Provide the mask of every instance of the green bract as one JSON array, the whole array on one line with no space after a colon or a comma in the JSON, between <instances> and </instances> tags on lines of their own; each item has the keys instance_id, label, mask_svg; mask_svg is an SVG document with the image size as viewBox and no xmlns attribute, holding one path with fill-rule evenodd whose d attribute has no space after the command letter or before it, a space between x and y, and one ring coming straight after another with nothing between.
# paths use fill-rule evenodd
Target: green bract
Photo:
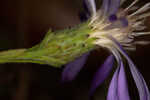
<instances>
[{"instance_id":1,"label":"green bract","mask_svg":"<svg viewBox=\"0 0 150 100\"><path fill-rule=\"evenodd\" d=\"M87 22L80 25L75 27L76 28L67 29L59 31L53 32L50 29L47 33L45 37L41 43L31 48L27 49L20 49L4 51L0 52L0 63L12 63L10 62L19 63L31 63L46 64L51 65L55 67L59 67L73 60L78 57L94 48L94 46L93 41L96 39L89 38L89 34L93 33L92 32L92 30L88 25L89 22Z\"/></svg>"}]
</instances>

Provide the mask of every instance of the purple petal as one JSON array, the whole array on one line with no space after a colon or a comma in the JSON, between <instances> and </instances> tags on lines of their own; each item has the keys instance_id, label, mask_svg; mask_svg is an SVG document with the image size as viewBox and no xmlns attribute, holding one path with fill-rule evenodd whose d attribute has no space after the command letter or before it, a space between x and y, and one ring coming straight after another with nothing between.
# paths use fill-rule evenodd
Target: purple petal
<instances>
[{"instance_id":1,"label":"purple petal","mask_svg":"<svg viewBox=\"0 0 150 100\"><path fill-rule=\"evenodd\" d=\"M118 49L127 60L128 61L130 70L135 82L136 86L137 86L140 98L140 100L150 100L150 93L148 89L147 85L143 77L136 67L132 61L128 56L121 45L112 37L109 38L116 44L116 45Z\"/></svg>"},{"instance_id":2,"label":"purple petal","mask_svg":"<svg viewBox=\"0 0 150 100\"><path fill-rule=\"evenodd\" d=\"M120 66L119 68L119 65L115 72L111 81L108 91L107 100L119 100L118 91L118 78Z\"/></svg>"},{"instance_id":3,"label":"purple petal","mask_svg":"<svg viewBox=\"0 0 150 100\"><path fill-rule=\"evenodd\" d=\"M84 0L85 3L88 9L91 13L92 14L96 14L96 9L95 0Z\"/></svg>"},{"instance_id":4,"label":"purple petal","mask_svg":"<svg viewBox=\"0 0 150 100\"><path fill-rule=\"evenodd\" d=\"M110 2L109 11L109 15L116 15L117 12L119 8L120 4L120 0L111 0Z\"/></svg>"},{"instance_id":5,"label":"purple petal","mask_svg":"<svg viewBox=\"0 0 150 100\"><path fill-rule=\"evenodd\" d=\"M123 63L120 58L120 62L117 63L119 64L117 69L113 76L112 80L109 87L107 98L107 100L130 100L128 89L126 78L124 68Z\"/></svg>"},{"instance_id":6,"label":"purple petal","mask_svg":"<svg viewBox=\"0 0 150 100\"><path fill-rule=\"evenodd\" d=\"M102 11L103 9L104 14L108 14L108 16L115 15L116 15L117 12L119 8L120 4L120 0L103 0L102 7Z\"/></svg>"},{"instance_id":7,"label":"purple petal","mask_svg":"<svg viewBox=\"0 0 150 100\"><path fill-rule=\"evenodd\" d=\"M90 53L91 52L89 52L85 54L79 58L72 62L68 64L67 64L62 73L62 80L63 82L68 81L74 80L77 75L81 69L82 69L84 64L85 64L85 62L87 59Z\"/></svg>"},{"instance_id":8,"label":"purple petal","mask_svg":"<svg viewBox=\"0 0 150 100\"><path fill-rule=\"evenodd\" d=\"M123 64L121 61L121 65L118 79L118 94L119 100L130 100L128 89L127 80L126 82L126 77Z\"/></svg>"},{"instance_id":9,"label":"purple petal","mask_svg":"<svg viewBox=\"0 0 150 100\"><path fill-rule=\"evenodd\" d=\"M108 57L107 58L104 63L98 70L95 74L94 77L94 79L93 79L90 91L90 95L91 97L94 93L96 89L107 77L112 69L114 61L114 57L115 56L111 55Z\"/></svg>"},{"instance_id":10,"label":"purple petal","mask_svg":"<svg viewBox=\"0 0 150 100\"><path fill-rule=\"evenodd\" d=\"M108 11L110 4L110 0L103 0L102 7L101 9L103 10L104 14L108 13Z\"/></svg>"},{"instance_id":11,"label":"purple petal","mask_svg":"<svg viewBox=\"0 0 150 100\"><path fill-rule=\"evenodd\" d=\"M91 13L89 8L85 0L83 0L83 1L82 5L83 3L84 13L82 11L81 15L80 13L81 17L86 18L86 21L91 15Z\"/></svg>"},{"instance_id":12,"label":"purple petal","mask_svg":"<svg viewBox=\"0 0 150 100\"><path fill-rule=\"evenodd\" d=\"M139 94L140 98L140 100L150 100L150 93L147 86L145 81L143 77L134 64L128 56L126 54L126 58L128 61L129 65L133 78L138 89Z\"/></svg>"}]
</instances>

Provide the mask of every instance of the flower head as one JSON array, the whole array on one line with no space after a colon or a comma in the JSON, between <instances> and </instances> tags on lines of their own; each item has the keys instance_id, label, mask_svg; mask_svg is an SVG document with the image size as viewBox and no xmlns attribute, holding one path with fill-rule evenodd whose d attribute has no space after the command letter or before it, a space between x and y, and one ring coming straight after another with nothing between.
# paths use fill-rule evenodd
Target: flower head
<instances>
[{"instance_id":1,"label":"flower head","mask_svg":"<svg viewBox=\"0 0 150 100\"><path fill-rule=\"evenodd\" d=\"M146 32L142 31L147 27L144 24L145 18L149 16L150 14L149 12L145 13L150 7L150 3L149 3L138 9L137 6L133 6L139 1L137 0L136 0L128 7L124 9L121 9L120 7L120 0L104 0L102 7L97 12L92 14L91 17L91 23L88 25L94 28L92 29L96 32L89 35L92 37L96 37L97 39L97 41L95 41L95 44L101 46L111 49L114 49L110 47L115 44L111 41L110 36L114 38L116 40L123 46L126 48L133 49L135 48L134 44L141 43L141 41L135 42L134 43L134 38L136 38L138 36L150 34L150 32ZM146 43L148 42L144 41L142 42ZM136 10L134 13L134 9ZM94 6L93 8L95 8ZM119 7L120 9L118 9ZM93 12L95 12L94 10ZM137 8L134 8L135 7Z\"/></svg>"},{"instance_id":2,"label":"flower head","mask_svg":"<svg viewBox=\"0 0 150 100\"><path fill-rule=\"evenodd\" d=\"M90 14L90 16L89 21L90 19L89 27L91 27L93 31L93 32L89 34L89 38L97 38L94 42L94 44L105 48L110 51L111 55L105 60L104 64L100 67L96 73L91 86L90 95L94 95L93 94L98 86L106 79L112 69L114 60L116 60L118 65L109 86L107 100L130 100L130 96L129 95L127 82L125 72L123 59L125 59L128 63L129 68L136 85L139 94L140 100L150 100L150 93L143 77L127 54L125 50L123 49L130 50L135 50L135 44L140 43L138 44L142 43L146 44L149 42L145 41L134 41L137 36L146 35L150 34L150 32L146 32L143 30L147 27L144 24L144 22L146 17L150 16L150 12L148 12L148 11L150 7L150 3L145 4L143 7L139 8L139 7L135 5L139 0L134 0L129 6L124 9L120 8L126 0L103 0L101 8L97 10L96 8L95 1L93 0L83 0L86 5ZM70 80L74 79L75 77L82 67L79 65L83 66L84 62L80 62L86 60L87 56L83 55L79 60L75 62L71 62L71 64L68 64L64 70L63 75L63 79L71 76Z\"/></svg>"}]
</instances>

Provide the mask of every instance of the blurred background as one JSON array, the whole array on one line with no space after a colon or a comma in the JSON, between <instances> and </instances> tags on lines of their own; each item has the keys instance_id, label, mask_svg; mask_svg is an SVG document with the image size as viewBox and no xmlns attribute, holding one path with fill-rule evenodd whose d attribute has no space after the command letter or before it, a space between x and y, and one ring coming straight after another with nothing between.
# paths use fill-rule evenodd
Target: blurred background
<instances>
[{"instance_id":1,"label":"blurred background","mask_svg":"<svg viewBox=\"0 0 150 100\"><path fill-rule=\"evenodd\" d=\"M51 28L53 31L75 26L80 23L80 19L79 14L82 8L81 0L1 0L0 3L0 51L4 50L20 48L29 48L38 43L42 40L46 32ZM93 75L99 65L103 63L104 59L106 58L107 52L104 50L99 50L97 51L93 51L83 69L79 74L75 80L69 83L63 84L60 83L61 77L61 73L63 68L59 69L54 68L46 65L30 64L0 64L0 99L3 100L63 100L88 100L88 91L90 87L90 83ZM140 70L149 86L150 88L150 75L149 71L150 67L150 45L142 46L138 45L136 52L130 52L131 57ZM108 86L108 82L107 81L95 92L94 100L105 100L107 90ZM135 85L130 82L129 83L132 91L136 91ZM147 19L146 23L150 29L150 19ZM137 98L137 92L133 93L132 92L133 98ZM141 4L149 1L147 0L142 0ZM145 38L150 40L150 36ZM129 80L132 76L128 76Z\"/></svg>"}]
</instances>

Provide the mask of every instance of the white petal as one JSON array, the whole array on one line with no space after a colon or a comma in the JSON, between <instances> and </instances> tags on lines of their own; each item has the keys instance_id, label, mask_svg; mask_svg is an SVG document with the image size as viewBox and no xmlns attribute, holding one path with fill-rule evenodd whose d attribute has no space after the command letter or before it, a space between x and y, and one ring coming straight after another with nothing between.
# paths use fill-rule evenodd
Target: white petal
<instances>
[{"instance_id":1,"label":"white petal","mask_svg":"<svg viewBox=\"0 0 150 100\"><path fill-rule=\"evenodd\" d=\"M149 8L150 10L150 3L148 3L141 8L132 14L128 16L131 17L144 12L148 10Z\"/></svg>"}]
</instances>

